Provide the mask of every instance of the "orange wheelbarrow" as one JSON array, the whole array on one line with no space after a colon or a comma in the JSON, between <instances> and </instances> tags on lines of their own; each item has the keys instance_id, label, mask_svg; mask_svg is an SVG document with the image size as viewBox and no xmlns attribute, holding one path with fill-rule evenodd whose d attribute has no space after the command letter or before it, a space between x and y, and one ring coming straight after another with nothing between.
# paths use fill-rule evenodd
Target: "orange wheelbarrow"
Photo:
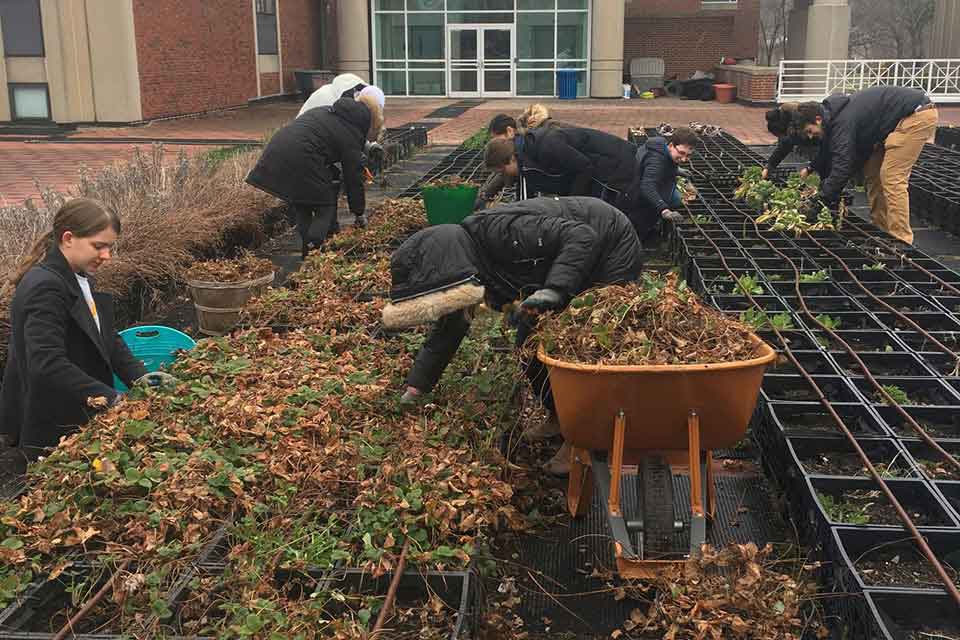
<instances>
[{"instance_id":1,"label":"orange wheelbarrow","mask_svg":"<svg viewBox=\"0 0 960 640\"><path fill-rule=\"evenodd\" d=\"M752 360L706 365L628 366L584 365L564 362L547 356L541 347L537 356L547 366L563 437L572 447L572 462L567 491L567 507L573 517L587 514L596 482L606 508L619 572L625 578L648 578L665 568L686 558L671 554L673 535L684 527L674 519L673 480L670 462L689 465L691 513L689 555L697 555L706 538L707 518L715 515L715 494L711 450L735 446L744 436L755 406L765 369L776 357L775 351L756 336L760 355ZM638 519L627 520L621 504L621 481L624 465L638 465ZM639 547L635 549L631 534L639 534Z\"/></svg>"}]
</instances>

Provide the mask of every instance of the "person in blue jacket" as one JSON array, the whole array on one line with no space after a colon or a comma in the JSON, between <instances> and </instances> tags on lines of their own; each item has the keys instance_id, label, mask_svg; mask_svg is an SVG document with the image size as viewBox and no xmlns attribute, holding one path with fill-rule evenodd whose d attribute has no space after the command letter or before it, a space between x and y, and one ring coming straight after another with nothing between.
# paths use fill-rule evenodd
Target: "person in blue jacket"
<instances>
[{"instance_id":1,"label":"person in blue jacket","mask_svg":"<svg viewBox=\"0 0 960 640\"><path fill-rule=\"evenodd\" d=\"M628 215L641 241L647 237L661 219L673 222L679 221L683 216L675 210L681 205L681 197L677 188L677 179L681 165L687 164L694 151L699 138L688 128L681 127L674 130L671 138L653 137L640 146L637 153L634 178L623 198L619 208Z\"/></svg>"}]
</instances>

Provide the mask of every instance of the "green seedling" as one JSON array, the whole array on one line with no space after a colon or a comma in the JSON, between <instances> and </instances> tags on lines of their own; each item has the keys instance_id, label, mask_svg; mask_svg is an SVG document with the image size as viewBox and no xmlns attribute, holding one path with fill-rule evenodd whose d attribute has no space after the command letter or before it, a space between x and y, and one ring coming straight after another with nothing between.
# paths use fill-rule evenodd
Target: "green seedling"
<instances>
[{"instance_id":1,"label":"green seedling","mask_svg":"<svg viewBox=\"0 0 960 640\"><path fill-rule=\"evenodd\" d=\"M820 270L807 274L800 274L800 283L816 283L825 282L830 279L828 270Z\"/></svg>"},{"instance_id":2,"label":"green seedling","mask_svg":"<svg viewBox=\"0 0 960 640\"><path fill-rule=\"evenodd\" d=\"M915 404L904 390L898 386L894 385L883 385L882 388L893 401L896 405L908 405ZM878 393L883 401L889 404L889 400Z\"/></svg>"},{"instance_id":3,"label":"green seedling","mask_svg":"<svg viewBox=\"0 0 960 640\"><path fill-rule=\"evenodd\" d=\"M818 491L817 496L818 500L831 521L849 524L862 525L869 524L871 520L868 510L871 504L859 505L854 505L844 502L837 502L833 496Z\"/></svg>"},{"instance_id":4,"label":"green seedling","mask_svg":"<svg viewBox=\"0 0 960 640\"><path fill-rule=\"evenodd\" d=\"M872 264L863 266L863 270L868 271L881 271L885 270L886 266L882 263L877 263Z\"/></svg>"},{"instance_id":5,"label":"green seedling","mask_svg":"<svg viewBox=\"0 0 960 640\"><path fill-rule=\"evenodd\" d=\"M738 278L736 283L730 293L744 295L748 294L753 295L764 295L764 290L757 279L749 275L743 275Z\"/></svg>"},{"instance_id":6,"label":"green seedling","mask_svg":"<svg viewBox=\"0 0 960 640\"><path fill-rule=\"evenodd\" d=\"M774 315L770 320L770 323L772 327L780 331L786 331L795 329L790 314L785 312Z\"/></svg>"},{"instance_id":7,"label":"green seedling","mask_svg":"<svg viewBox=\"0 0 960 640\"><path fill-rule=\"evenodd\" d=\"M839 319L826 314L816 315L816 321L823 325L826 329L831 330L838 330L843 322Z\"/></svg>"}]
</instances>

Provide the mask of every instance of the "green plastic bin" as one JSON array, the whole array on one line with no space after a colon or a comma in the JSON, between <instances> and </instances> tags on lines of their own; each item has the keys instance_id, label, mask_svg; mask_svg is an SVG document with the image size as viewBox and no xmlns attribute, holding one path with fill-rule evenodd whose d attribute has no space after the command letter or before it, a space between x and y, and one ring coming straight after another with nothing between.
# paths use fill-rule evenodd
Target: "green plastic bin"
<instances>
[{"instance_id":1,"label":"green plastic bin","mask_svg":"<svg viewBox=\"0 0 960 640\"><path fill-rule=\"evenodd\" d=\"M426 211L428 221L430 225L447 224L458 224L473 212L475 202L479 191L479 187L463 185L455 187L429 187L422 189L421 193Z\"/></svg>"}]
</instances>

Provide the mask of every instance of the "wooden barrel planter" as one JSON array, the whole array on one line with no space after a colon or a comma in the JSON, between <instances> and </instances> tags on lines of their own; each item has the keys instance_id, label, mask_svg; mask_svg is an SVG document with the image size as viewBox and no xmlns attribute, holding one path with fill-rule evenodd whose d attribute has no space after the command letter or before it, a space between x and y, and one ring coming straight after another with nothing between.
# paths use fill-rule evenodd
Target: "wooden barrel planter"
<instances>
[{"instance_id":1,"label":"wooden barrel planter","mask_svg":"<svg viewBox=\"0 0 960 640\"><path fill-rule=\"evenodd\" d=\"M241 311L248 300L264 292L274 279L274 271L269 274L250 280L229 283L194 280L188 280L187 284L194 303L200 333L211 336L219 336L227 333L238 324Z\"/></svg>"}]
</instances>

